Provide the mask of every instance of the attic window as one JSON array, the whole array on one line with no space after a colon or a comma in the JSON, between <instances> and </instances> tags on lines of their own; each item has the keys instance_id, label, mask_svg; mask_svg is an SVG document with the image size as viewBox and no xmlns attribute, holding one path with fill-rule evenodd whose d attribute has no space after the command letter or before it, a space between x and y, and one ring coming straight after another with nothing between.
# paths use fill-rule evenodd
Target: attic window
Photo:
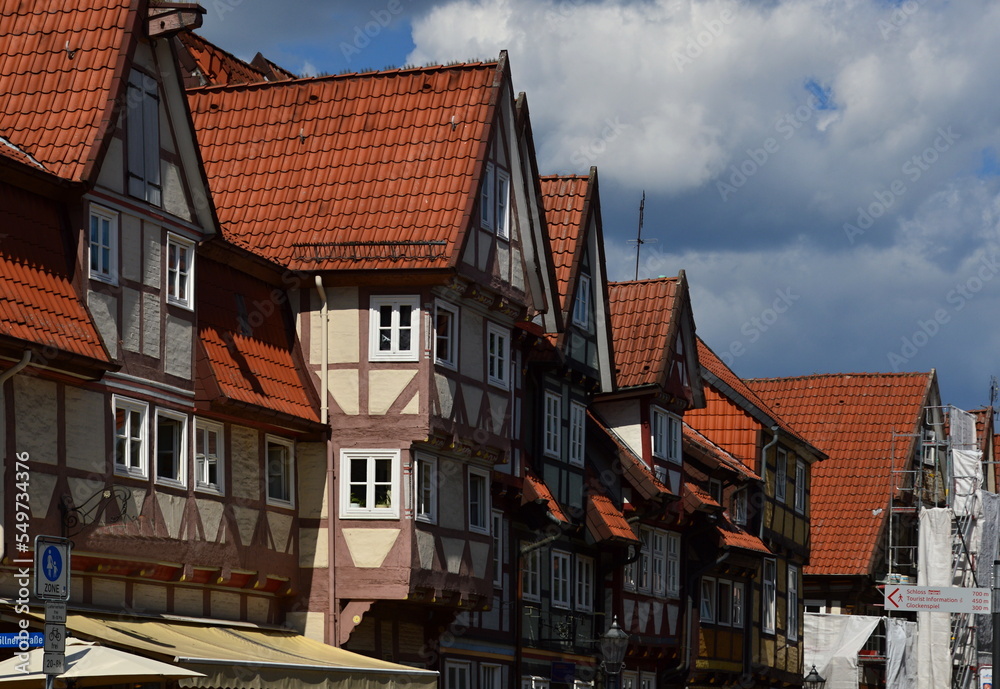
<instances>
[{"instance_id":1,"label":"attic window","mask_svg":"<svg viewBox=\"0 0 1000 689\"><path fill-rule=\"evenodd\" d=\"M128 190L129 195L146 201L155 206L161 206L159 118L159 99L157 81L150 76L138 71L132 71L129 77L125 107L125 126L127 138Z\"/></svg>"},{"instance_id":2,"label":"attic window","mask_svg":"<svg viewBox=\"0 0 1000 689\"><path fill-rule=\"evenodd\" d=\"M581 274L578 282L576 298L574 302L573 317L573 322L582 329L589 331L590 329L591 280L589 275Z\"/></svg>"},{"instance_id":3,"label":"attic window","mask_svg":"<svg viewBox=\"0 0 1000 689\"><path fill-rule=\"evenodd\" d=\"M480 205L481 225L483 229L492 230L499 239L509 240L510 234L510 177L509 173L496 167L494 163L490 162L486 164L480 195Z\"/></svg>"}]
</instances>

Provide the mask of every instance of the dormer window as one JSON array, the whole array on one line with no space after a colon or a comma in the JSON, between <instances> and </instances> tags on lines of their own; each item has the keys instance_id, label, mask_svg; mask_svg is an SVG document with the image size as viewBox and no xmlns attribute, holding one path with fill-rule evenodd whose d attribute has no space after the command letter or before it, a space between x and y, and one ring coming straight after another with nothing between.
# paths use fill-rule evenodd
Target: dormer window
<instances>
[{"instance_id":1,"label":"dormer window","mask_svg":"<svg viewBox=\"0 0 1000 689\"><path fill-rule=\"evenodd\" d=\"M509 173L496 167L494 163L490 162L486 164L480 195L480 223L483 229L492 230L498 238L509 240L510 206L510 177Z\"/></svg>"},{"instance_id":2,"label":"dormer window","mask_svg":"<svg viewBox=\"0 0 1000 689\"><path fill-rule=\"evenodd\" d=\"M681 422L679 418L658 407L653 407L651 417L652 452L655 457L678 464L682 464L681 445Z\"/></svg>"},{"instance_id":3,"label":"dormer window","mask_svg":"<svg viewBox=\"0 0 1000 689\"><path fill-rule=\"evenodd\" d=\"M146 201L155 206L161 206L159 118L159 94L156 80L150 76L138 71L132 71L129 76L124 123L127 137L128 189L129 195Z\"/></svg>"},{"instance_id":4,"label":"dormer window","mask_svg":"<svg viewBox=\"0 0 1000 689\"><path fill-rule=\"evenodd\" d=\"M589 331L591 322L590 316L591 304L591 280L589 275L580 275L578 282L577 293L574 304L573 315L573 322L582 329Z\"/></svg>"}]
</instances>

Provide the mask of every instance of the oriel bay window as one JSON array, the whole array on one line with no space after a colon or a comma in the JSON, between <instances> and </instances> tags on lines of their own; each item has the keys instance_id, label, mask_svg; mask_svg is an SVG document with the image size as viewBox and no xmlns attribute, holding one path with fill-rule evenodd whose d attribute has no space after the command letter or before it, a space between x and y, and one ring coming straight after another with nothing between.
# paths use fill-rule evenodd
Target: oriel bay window
<instances>
[{"instance_id":1,"label":"oriel bay window","mask_svg":"<svg viewBox=\"0 0 1000 689\"><path fill-rule=\"evenodd\" d=\"M341 470L340 513L342 518L370 518L379 519L399 517L399 450L359 450L353 449L341 451Z\"/></svg>"}]
</instances>

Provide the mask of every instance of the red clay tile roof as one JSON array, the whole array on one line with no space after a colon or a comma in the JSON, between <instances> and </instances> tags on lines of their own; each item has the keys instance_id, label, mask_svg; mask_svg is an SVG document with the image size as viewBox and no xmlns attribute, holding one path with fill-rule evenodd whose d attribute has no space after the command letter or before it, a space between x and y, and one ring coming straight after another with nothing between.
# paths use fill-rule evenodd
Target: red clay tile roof
<instances>
[{"instance_id":1,"label":"red clay tile roof","mask_svg":"<svg viewBox=\"0 0 1000 689\"><path fill-rule=\"evenodd\" d=\"M910 454L910 438L893 439L893 432L912 434L917 431L936 376L932 373L869 373L817 375L794 378L746 380L747 384L764 400L830 457L812 467L811 495L811 565L805 570L812 574L835 575L864 575L870 573L890 496L891 461Z\"/></svg>"},{"instance_id":2,"label":"red clay tile roof","mask_svg":"<svg viewBox=\"0 0 1000 689\"><path fill-rule=\"evenodd\" d=\"M550 242L552 259L555 271L556 286L560 299L561 308L565 313L569 308L572 268L578 257L578 248L583 220L583 213L589 186L590 176L547 176L540 179L546 221Z\"/></svg>"},{"instance_id":3,"label":"red clay tile roof","mask_svg":"<svg viewBox=\"0 0 1000 689\"><path fill-rule=\"evenodd\" d=\"M196 64L207 84L216 85L230 85L252 83L265 81L265 75L257 69L208 41L201 36L190 32L181 32L178 36L181 43Z\"/></svg>"},{"instance_id":4,"label":"red clay tile roof","mask_svg":"<svg viewBox=\"0 0 1000 689\"><path fill-rule=\"evenodd\" d=\"M110 361L95 326L71 282L71 272L63 249L64 243L60 227L60 212L58 204L15 187L0 183L0 290L0 335L104 362Z\"/></svg>"},{"instance_id":5,"label":"red clay tile roof","mask_svg":"<svg viewBox=\"0 0 1000 689\"><path fill-rule=\"evenodd\" d=\"M716 531L719 537L720 546L740 548L753 551L767 554L771 554L770 549L765 545L761 539L745 531L725 520L723 524L716 527Z\"/></svg>"},{"instance_id":6,"label":"red clay tile roof","mask_svg":"<svg viewBox=\"0 0 1000 689\"><path fill-rule=\"evenodd\" d=\"M685 508L690 511L715 511L720 509L721 505L705 490L695 483L685 481L682 485L682 498Z\"/></svg>"},{"instance_id":7,"label":"red clay tile roof","mask_svg":"<svg viewBox=\"0 0 1000 689\"><path fill-rule=\"evenodd\" d=\"M618 383L621 388L657 384L665 373L664 366L668 359L671 328L676 316L680 286L680 278L661 278L657 279L629 282L613 282L608 285L611 325L614 338L613 344Z\"/></svg>"},{"instance_id":8,"label":"red clay tile roof","mask_svg":"<svg viewBox=\"0 0 1000 689\"><path fill-rule=\"evenodd\" d=\"M222 264L203 261L200 266L198 285L199 331L200 341L213 381L205 381L203 396L212 397L215 392L225 401L233 401L311 421L320 421L316 406L307 391L309 383L302 374L305 368L289 334L283 312L283 302L276 304L271 287L247 275ZM241 307L245 314L244 327L239 322Z\"/></svg>"},{"instance_id":9,"label":"red clay tile roof","mask_svg":"<svg viewBox=\"0 0 1000 689\"><path fill-rule=\"evenodd\" d=\"M716 463L733 471L748 479L759 481L761 477L742 463L736 458L711 440L684 422L682 438L685 452L690 452L692 444L705 457L713 459Z\"/></svg>"},{"instance_id":10,"label":"red clay tile roof","mask_svg":"<svg viewBox=\"0 0 1000 689\"><path fill-rule=\"evenodd\" d=\"M614 431L592 412L588 409L587 416L609 439L616 448L623 475L642 498L647 499L657 498L674 495L671 490L657 479L654 474L646 465L617 435Z\"/></svg>"},{"instance_id":11,"label":"red clay tile roof","mask_svg":"<svg viewBox=\"0 0 1000 689\"><path fill-rule=\"evenodd\" d=\"M608 497L604 495L591 493L587 498L586 513L586 520L588 528L596 541L614 540L635 543L640 542L622 513Z\"/></svg>"},{"instance_id":12,"label":"red clay tile roof","mask_svg":"<svg viewBox=\"0 0 1000 689\"><path fill-rule=\"evenodd\" d=\"M569 523L568 519L563 512L560 506L545 483L539 478L528 470L525 475L523 494L524 494L524 503L538 501L542 501L546 503L549 511L556 519L565 523Z\"/></svg>"},{"instance_id":13,"label":"red clay tile roof","mask_svg":"<svg viewBox=\"0 0 1000 689\"><path fill-rule=\"evenodd\" d=\"M487 135L505 71L501 63L472 64L189 90L188 95L197 137L225 238L292 269L447 268L457 261L458 245L469 222Z\"/></svg>"},{"instance_id":14,"label":"red clay tile roof","mask_svg":"<svg viewBox=\"0 0 1000 689\"><path fill-rule=\"evenodd\" d=\"M0 92L4 97L4 106L0 114L0 136L36 160L50 173L69 180L82 180L96 161L99 139L110 122L114 96L114 80L125 46L126 26L136 21L137 0L82 0L65 3L34 3L21 0L0 0L0 24L4 49L0 53Z\"/></svg>"}]
</instances>

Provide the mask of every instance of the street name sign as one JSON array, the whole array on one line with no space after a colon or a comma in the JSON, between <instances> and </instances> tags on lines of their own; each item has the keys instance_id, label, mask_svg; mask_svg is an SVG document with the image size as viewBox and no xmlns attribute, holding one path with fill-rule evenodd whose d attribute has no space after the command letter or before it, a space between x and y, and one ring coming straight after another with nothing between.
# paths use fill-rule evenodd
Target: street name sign
<instances>
[{"instance_id":1,"label":"street name sign","mask_svg":"<svg viewBox=\"0 0 1000 689\"><path fill-rule=\"evenodd\" d=\"M893 585L886 585L884 589L884 606L886 610L903 611L961 613L991 614L991 588L937 587Z\"/></svg>"}]
</instances>

